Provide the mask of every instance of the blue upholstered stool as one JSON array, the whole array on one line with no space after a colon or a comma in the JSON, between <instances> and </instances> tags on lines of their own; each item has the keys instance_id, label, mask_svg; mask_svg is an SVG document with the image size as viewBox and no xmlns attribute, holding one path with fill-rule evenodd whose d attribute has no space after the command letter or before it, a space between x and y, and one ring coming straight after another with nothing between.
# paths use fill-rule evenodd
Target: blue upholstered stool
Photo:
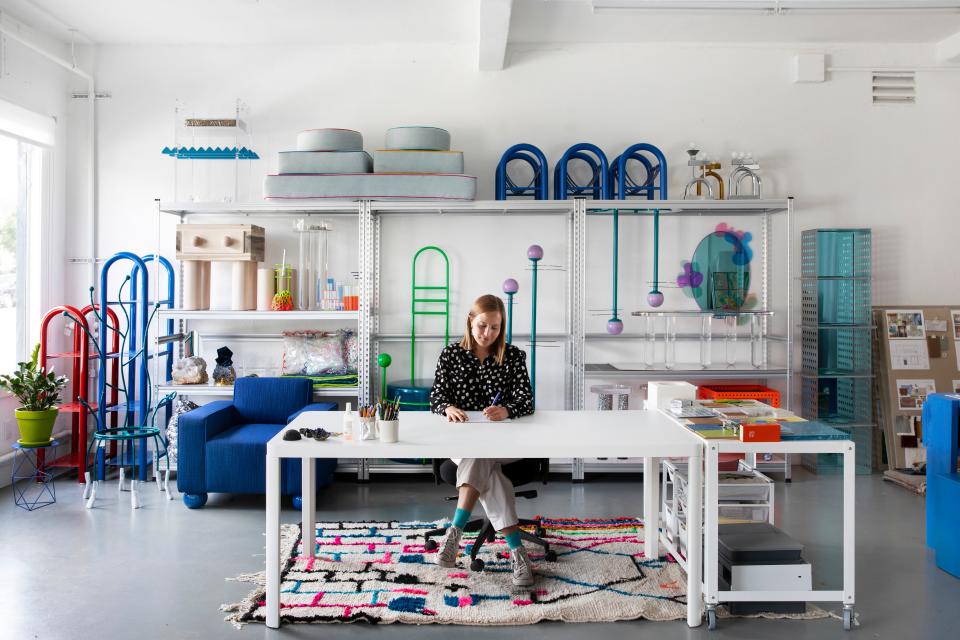
<instances>
[{"instance_id":1,"label":"blue upholstered stool","mask_svg":"<svg viewBox=\"0 0 960 640\"><path fill-rule=\"evenodd\" d=\"M957 461L960 454L960 395L932 394L923 404L923 438L927 451L927 545L935 550L937 566L960 579L960 508L960 475L957 471Z\"/></svg>"}]
</instances>

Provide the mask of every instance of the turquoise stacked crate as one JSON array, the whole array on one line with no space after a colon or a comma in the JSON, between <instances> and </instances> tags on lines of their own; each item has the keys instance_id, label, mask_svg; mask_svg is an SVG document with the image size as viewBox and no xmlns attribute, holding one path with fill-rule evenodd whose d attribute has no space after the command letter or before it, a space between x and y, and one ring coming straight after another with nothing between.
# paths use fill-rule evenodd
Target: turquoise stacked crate
<instances>
[{"instance_id":1,"label":"turquoise stacked crate","mask_svg":"<svg viewBox=\"0 0 960 640\"><path fill-rule=\"evenodd\" d=\"M801 397L802 414L805 418L830 424L850 433L857 446L857 473L872 472L872 449L874 425L872 413L872 328L871 233L869 229L814 229L801 233L801 340L802 344ZM809 454L802 457L803 465L819 473L828 473L841 469L838 456Z\"/></svg>"}]
</instances>

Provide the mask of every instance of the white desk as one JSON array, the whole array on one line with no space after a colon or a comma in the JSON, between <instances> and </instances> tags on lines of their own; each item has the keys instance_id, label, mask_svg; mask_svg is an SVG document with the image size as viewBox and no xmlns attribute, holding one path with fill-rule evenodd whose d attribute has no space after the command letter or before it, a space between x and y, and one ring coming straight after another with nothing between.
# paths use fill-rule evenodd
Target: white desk
<instances>
[{"instance_id":1,"label":"white desk","mask_svg":"<svg viewBox=\"0 0 960 640\"><path fill-rule=\"evenodd\" d=\"M702 441L671 418L656 411L538 411L535 415L500 423L447 423L442 417L426 412L401 412L399 442L387 445L378 441L343 442L338 438L322 442L311 440L283 441L283 430L268 442L266 466L266 536L267 540L266 579L267 627L278 628L280 619L280 458L302 458L302 514L304 531L315 531L316 512L315 467L313 460L319 458L555 458L627 456L644 458L644 469L654 471L644 475L644 512L645 552L649 558L659 556L659 457L689 458L691 503L700 503ZM702 616L701 540L700 510L694 509L690 516L688 539L687 622L691 627L700 625ZM297 417L288 428L323 428L329 431L342 431L342 412L306 412ZM479 429L490 437L477 437ZM312 554L313 545L304 551Z\"/></svg>"}]
</instances>

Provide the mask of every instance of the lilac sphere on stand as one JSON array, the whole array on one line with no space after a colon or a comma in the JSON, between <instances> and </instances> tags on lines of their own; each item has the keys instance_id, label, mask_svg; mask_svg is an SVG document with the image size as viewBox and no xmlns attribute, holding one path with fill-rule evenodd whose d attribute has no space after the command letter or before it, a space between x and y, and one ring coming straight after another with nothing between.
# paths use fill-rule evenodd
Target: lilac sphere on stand
<instances>
[{"instance_id":1,"label":"lilac sphere on stand","mask_svg":"<svg viewBox=\"0 0 960 640\"><path fill-rule=\"evenodd\" d=\"M509 278L503 281L502 288L503 292L507 294L514 294L518 292L519 286L518 282L514 278Z\"/></svg>"},{"instance_id":2,"label":"lilac sphere on stand","mask_svg":"<svg viewBox=\"0 0 960 640\"><path fill-rule=\"evenodd\" d=\"M539 245L534 244L527 248L527 255L528 259L536 261L542 259L544 254L543 248Z\"/></svg>"},{"instance_id":3,"label":"lilac sphere on stand","mask_svg":"<svg viewBox=\"0 0 960 640\"><path fill-rule=\"evenodd\" d=\"M617 318L614 318L607 321L606 329L608 334L614 335L618 335L622 333L623 329L623 321Z\"/></svg>"},{"instance_id":4,"label":"lilac sphere on stand","mask_svg":"<svg viewBox=\"0 0 960 640\"><path fill-rule=\"evenodd\" d=\"M663 304L664 300L664 296L662 292L655 290L649 293L647 297L647 301L650 306L655 307L659 307Z\"/></svg>"}]
</instances>

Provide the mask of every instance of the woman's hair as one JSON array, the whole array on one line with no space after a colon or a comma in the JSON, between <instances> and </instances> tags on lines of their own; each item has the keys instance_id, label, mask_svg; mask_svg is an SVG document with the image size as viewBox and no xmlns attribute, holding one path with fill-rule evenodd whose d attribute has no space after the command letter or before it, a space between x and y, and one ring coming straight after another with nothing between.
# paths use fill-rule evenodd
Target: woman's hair
<instances>
[{"instance_id":1,"label":"woman's hair","mask_svg":"<svg viewBox=\"0 0 960 640\"><path fill-rule=\"evenodd\" d=\"M464 349L471 351L477 346L472 334L472 323L475 317L484 313L499 312L501 320L500 332L491 347L491 353L494 357L498 365L502 365L506 349L504 326L506 319L505 307L502 300L494 295L488 294L479 297L475 300L467 317L465 334L459 345Z\"/></svg>"}]
</instances>

